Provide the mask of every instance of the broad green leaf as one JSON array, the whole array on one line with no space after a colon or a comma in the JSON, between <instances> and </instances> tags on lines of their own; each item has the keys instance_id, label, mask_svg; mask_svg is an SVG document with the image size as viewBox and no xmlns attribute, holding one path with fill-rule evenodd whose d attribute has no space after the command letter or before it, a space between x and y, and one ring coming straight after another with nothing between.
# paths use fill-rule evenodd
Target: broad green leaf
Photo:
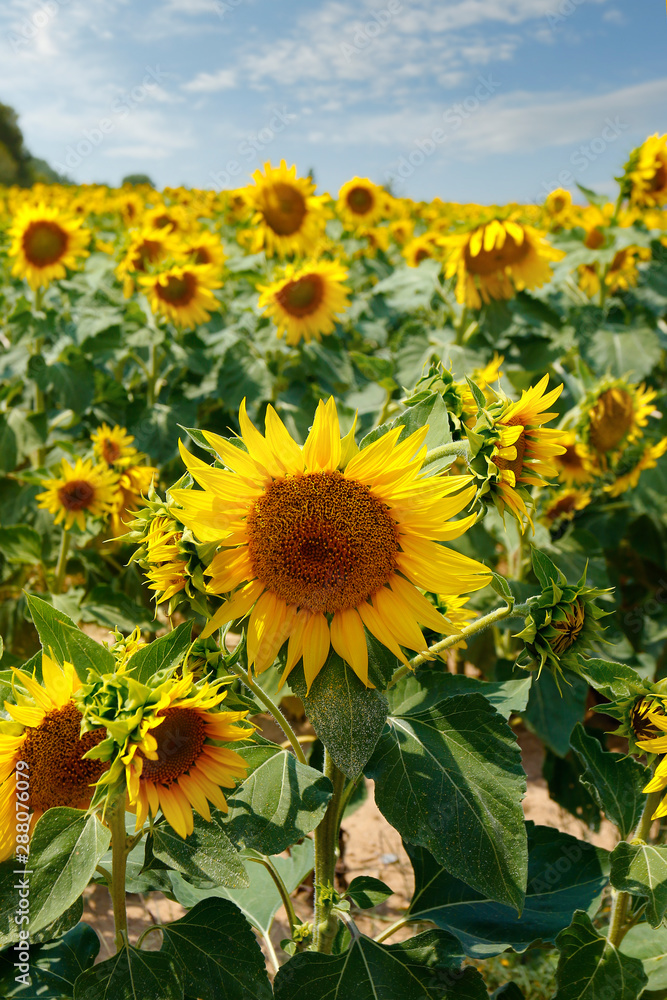
<instances>
[{"instance_id":1,"label":"broad green leaf","mask_svg":"<svg viewBox=\"0 0 667 1000\"><path fill-rule=\"evenodd\" d=\"M147 628L155 628L157 624L152 617L153 613L134 597L124 593L119 592L107 584L101 584L94 587L86 596L79 609L82 620L106 626L111 630L117 628L124 632L130 632L136 627Z\"/></svg>"},{"instance_id":2,"label":"broad green leaf","mask_svg":"<svg viewBox=\"0 0 667 1000\"><path fill-rule=\"evenodd\" d=\"M616 846L611 856L611 883L617 890L627 892L646 900L646 918L653 928L660 926L667 912L667 847L622 842Z\"/></svg>"},{"instance_id":3,"label":"broad green leaf","mask_svg":"<svg viewBox=\"0 0 667 1000\"><path fill-rule=\"evenodd\" d=\"M371 756L382 731L387 715L387 702L377 690L366 688L339 656L331 652L325 665L313 683L307 696L302 664L290 674L290 684L295 694L302 700L308 716L317 734L328 750L334 762L347 777L354 778L359 774Z\"/></svg>"},{"instance_id":4,"label":"broad green leaf","mask_svg":"<svg viewBox=\"0 0 667 1000\"><path fill-rule=\"evenodd\" d=\"M593 688L605 697L612 701L619 698L626 698L644 693L645 684L635 670L625 664L598 658L589 659L580 654L578 658L581 674Z\"/></svg>"},{"instance_id":5,"label":"broad green leaf","mask_svg":"<svg viewBox=\"0 0 667 1000\"><path fill-rule=\"evenodd\" d=\"M100 859L110 843L110 832L95 815L88 815L82 810L59 807L47 811L37 822L31 839L29 868L33 871L28 875L30 894L30 932L34 933L46 927L72 906L87 886ZM17 940L18 927L14 920L18 898L18 889L13 885L23 878L16 874L11 881L12 868L19 868L15 864L8 869L3 866L0 878L0 946Z\"/></svg>"},{"instance_id":6,"label":"broad green leaf","mask_svg":"<svg viewBox=\"0 0 667 1000\"><path fill-rule=\"evenodd\" d=\"M84 972L77 980L74 987L74 1000L158 1000L184 1000L184 991L180 971L172 957L161 952L139 950L131 946L122 949L118 954Z\"/></svg>"},{"instance_id":7,"label":"broad green leaf","mask_svg":"<svg viewBox=\"0 0 667 1000\"><path fill-rule=\"evenodd\" d=\"M45 944L61 937L76 926L83 918L83 896L80 896L72 905L49 924L43 928L31 934L31 941L35 944Z\"/></svg>"},{"instance_id":8,"label":"broad green leaf","mask_svg":"<svg viewBox=\"0 0 667 1000\"><path fill-rule=\"evenodd\" d=\"M554 581L557 583L562 579L562 575L550 558L536 547L532 547L532 565L533 571L543 589L549 589Z\"/></svg>"},{"instance_id":9,"label":"broad green leaf","mask_svg":"<svg viewBox=\"0 0 667 1000\"><path fill-rule=\"evenodd\" d=\"M179 872L194 885L206 888L213 886L226 886L232 888L248 887L249 882L243 863L215 814L209 822L194 813L194 832L184 839L177 834L168 823L161 823L153 828L152 841L152 851L155 857Z\"/></svg>"},{"instance_id":10,"label":"broad green leaf","mask_svg":"<svg viewBox=\"0 0 667 1000\"><path fill-rule=\"evenodd\" d=\"M542 770L542 776L546 779L549 796L551 800L583 822L592 830L596 832L600 830L603 816L598 803L593 797L588 789L581 781L582 767L578 758L572 750L566 757L559 757L546 747Z\"/></svg>"},{"instance_id":11,"label":"broad green leaf","mask_svg":"<svg viewBox=\"0 0 667 1000\"><path fill-rule=\"evenodd\" d=\"M244 862L249 882L248 888L236 889L219 888L207 890L195 888L175 872L170 874L173 893L178 902L188 909L205 899L216 897L230 900L239 908L249 922L265 936L269 933L274 918L283 903L272 877L264 866L241 855ZM305 837L302 842L291 846L289 857L275 856L270 859L290 893L296 890L313 868L314 860L313 840Z\"/></svg>"},{"instance_id":12,"label":"broad green leaf","mask_svg":"<svg viewBox=\"0 0 667 1000\"><path fill-rule=\"evenodd\" d=\"M407 842L427 848L455 876L489 897L520 909L524 901L527 867L526 836L521 803L526 787L519 746L507 723L479 693L450 698L430 709L403 717L391 716L365 772L375 783L375 798L382 813Z\"/></svg>"},{"instance_id":13,"label":"broad green leaf","mask_svg":"<svg viewBox=\"0 0 667 1000\"><path fill-rule=\"evenodd\" d=\"M585 358L600 375L609 374L617 378L622 378L630 372L634 380L640 380L648 376L661 357L662 351L659 339L655 331L648 327L642 326L635 322L632 329L600 330L595 333L588 344L582 344L582 354Z\"/></svg>"},{"instance_id":14,"label":"broad green leaf","mask_svg":"<svg viewBox=\"0 0 667 1000\"><path fill-rule=\"evenodd\" d=\"M667 926L662 926L656 929L651 928L646 922L631 928L624 937L620 947L621 952L629 957L638 959L642 962L644 971L648 978L647 989L652 991L667 990Z\"/></svg>"},{"instance_id":15,"label":"broad green leaf","mask_svg":"<svg viewBox=\"0 0 667 1000\"><path fill-rule=\"evenodd\" d=\"M280 969L274 982L275 1000L332 1000L338 998L349 1000L376 1000L394 998L402 1000L444 1000L449 997L473 1000L489 1000L480 975L472 968L460 970L461 953L457 941L443 931L431 930L403 942L387 946L363 936L354 939L348 952L340 955L327 955L309 952L296 955Z\"/></svg>"},{"instance_id":16,"label":"broad green leaf","mask_svg":"<svg viewBox=\"0 0 667 1000\"><path fill-rule=\"evenodd\" d=\"M359 876L353 879L346 891L346 895L361 909L367 909L375 907L386 901L393 893L392 889L380 880L369 876Z\"/></svg>"},{"instance_id":17,"label":"broad green leaf","mask_svg":"<svg viewBox=\"0 0 667 1000\"><path fill-rule=\"evenodd\" d=\"M187 427L179 425L179 428L187 433L187 434L196 445L203 450L218 458L217 452L213 446L209 444L204 435L200 429Z\"/></svg>"},{"instance_id":18,"label":"broad green leaf","mask_svg":"<svg viewBox=\"0 0 667 1000\"><path fill-rule=\"evenodd\" d=\"M133 654L128 663L128 669L140 682L145 683L159 670L174 668L180 663L192 642L191 634L192 628L192 623L188 621L183 623L173 630L143 647Z\"/></svg>"},{"instance_id":19,"label":"broad green leaf","mask_svg":"<svg viewBox=\"0 0 667 1000\"><path fill-rule=\"evenodd\" d=\"M310 832L318 825L323 816L332 793L332 783L320 772L297 761L293 754L284 750L279 750L253 771L227 798L229 812L225 822L225 830L233 842L269 855L278 854Z\"/></svg>"},{"instance_id":20,"label":"broad green leaf","mask_svg":"<svg viewBox=\"0 0 667 1000\"><path fill-rule=\"evenodd\" d=\"M587 914L577 910L570 926L559 934L556 943L560 953L556 977L557 991L553 1000L636 1000L648 980L641 962L622 953L597 932Z\"/></svg>"},{"instance_id":21,"label":"broad green leaf","mask_svg":"<svg viewBox=\"0 0 667 1000\"><path fill-rule=\"evenodd\" d=\"M0 414L0 473L5 474L13 472L16 467L17 459L17 445L16 436L7 418L4 414Z\"/></svg>"},{"instance_id":22,"label":"broad green leaf","mask_svg":"<svg viewBox=\"0 0 667 1000\"><path fill-rule=\"evenodd\" d=\"M598 740L586 734L584 727L579 722L572 733L571 746L584 768L580 781L587 787L610 821L618 827L620 835L624 840L634 830L641 817L646 798L642 790L651 777L649 770L632 758L603 750Z\"/></svg>"},{"instance_id":23,"label":"broad green leaf","mask_svg":"<svg viewBox=\"0 0 667 1000\"><path fill-rule=\"evenodd\" d=\"M570 736L574 725L584 717L588 687L585 681L568 671L565 680L561 680L559 689L552 674L545 669L532 685L527 707L523 715L524 721L555 754L562 757L566 756L570 748Z\"/></svg>"},{"instance_id":24,"label":"broad green leaf","mask_svg":"<svg viewBox=\"0 0 667 1000\"><path fill-rule=\"evenodd\" d=\"M518 986L514 983L510 982L505 984L497 989L491 996L491 1000L525 1000L524 994Z\"/></svg>"},{"instance_id":25,"label":"broad green leaf","mask_svg":"<svg viewBox=\"0 0 667 1000\"><path fill-rule=\"evenodd\" d=\"M228 900L216 898L200 902L182 918L163 927L163 942L160 954L170 959L178 968L187 993L202 1000L270 1000L272 993L260 947L250 927L239 909Z\"/></svg>"},{"instance_id":26,"label":"broad green leaf","mask_svg":"<svg viewBox=\"0 0 667 1000\"><path fill-rule=\"evenodd\" d=\"M10 527L0 527L0 553L10 562L33 564L40 562L42 554L42 539L39 533L28 525L21 524Z\"/></svg>"},{"instance_id":27,"label":"broad green leaf","mask_svg":"<svg viewBox=\"0 0 667 1000\"><path fill-rule=\"evenodd\" d=\"M513 712L522 712L526 707L533 679L532 674L518 680L492 682L466 676L446 673L429 668L406 675L386 692L392 714L405 716L434 707L447 698L459 695L477 693L483 695L499 714L507 718Z\"/></svg>"},{"instance_id":28,"label":"broad green leaf","mask_svg":"<svg viewBox=\"0 0 667 1000\"><path fill-rule=\"evenodd\" d=\"M23 1000L59 1000L73 997L74 981L93 964L100 950L100 941L95 931L87 923L79 923L59 939L40 946L31 945L29 955L29 986L17 981L17 977L23 974L23 970L15 968L14 962L18 961L17 952L12 948L0 955L0 996L8 998L19 998Z\"/></svg>"},{"instance_id":29,"label":"broad green leaf","mask_svg":"<svg viewBox=\"0 0 667 1000\"><path fill-rule=\"evenodd\" d=\"M115 665L114 657L107 648L99 644L79 629L72 620L43 600L33 595L27 594L26 599L33 620L45 652L49 653L61 665L66 661L73 663L79 677L84 681L89 670L99 673L113 672Z\"/></svg>"},{"instance_id":30,"label":"broad green leaf","mask_svg":"<svg viewBox=\"0 0 667 1000\"><path fill-rule=\"evenodd\" d=\"M602 894L608 882L609 861L607 852L554 829L527 823L529 853L528 882L525 906L519 917L511 907L495 902L454 877L423 848L405 845L415 873L415 891L408 912L414 921L428 920L458 937L466 954L476 958L483 958L499 954L511 947L515 952L523 952L535 941L555 941L557 935L568 926L576 910L585 910L592 914L597 911Z\"/></svg>"}]
</instances>

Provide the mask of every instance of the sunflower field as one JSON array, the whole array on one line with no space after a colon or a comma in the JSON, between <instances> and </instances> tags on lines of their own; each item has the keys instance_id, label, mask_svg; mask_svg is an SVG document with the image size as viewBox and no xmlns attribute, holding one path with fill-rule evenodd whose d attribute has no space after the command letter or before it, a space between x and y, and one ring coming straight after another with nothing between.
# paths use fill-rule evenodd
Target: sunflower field
<instances>
[{"instance_id":1,"label":"sunflower field","mask_svg":"<svg viewBox=\"0 0 667 1000\"><path fill-rule=\"evenodd\" d=\"M416 203L355 176L332 198L283 161L256 171L247 187L225 191L64 185L0 188L0 946L1 997L154 1000L432 1000L631 1000L667 997L667 420L667 136L654 135L630 153L613 202L581 187L581 205L560 188L539 205ZM346 869L354 813L374 802L378 817L403 843L407 896L391 909L400 885ZM110 899L112 948L103 955L90 900ZM127 905L133 899L160 900L166 918L132 926ZM541 824L525 816L535 780L560 821ZM527 783L526 740L538 747L541 772Z\"/></svg>"}]
</instances>

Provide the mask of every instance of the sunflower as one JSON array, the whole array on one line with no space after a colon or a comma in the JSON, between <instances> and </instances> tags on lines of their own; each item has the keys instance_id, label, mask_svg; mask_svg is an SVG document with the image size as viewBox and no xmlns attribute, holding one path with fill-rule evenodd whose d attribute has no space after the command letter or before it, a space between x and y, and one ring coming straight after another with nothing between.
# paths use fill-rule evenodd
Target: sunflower
<instances>
[{"instance_id":1,"label":"sunflower","mask_svg":"<svg viewBox=\"0 0 667 1000\"><path fill-rule=\"evenodd\" d=\"M120 761L125 771L129 809L136 812L136 830L140 829L150 813L154 818L161 809L167 821L183 839L193 832L193 807L207 822L211 819L209 802L225 813L229 810L221 788L234 788L238 779L246 778L247 766L238 752L216 744L246 739L253 731L236 724L247 716L247 711L230 712L216 711L228 692L206 682L197 688L190 673L181 678L167 683L165 692L151 711L144 714L139 737L126 742Z\"/></svg>"},{"instance_id":2,"label":"sunflower","mask_svg":"<svg viewBox=\"0 0 667 1000\"><path fill-rule=\"evenodd\" d=\"M95 457L101 462L119 467L130 465L137 457L137 451L132 445L134 437L128 434L126 429L116 425L113 429L103 422L100 427L91 435Z\"/></svg>"},{"instance_id":3,"label":"sunflower","mask_svg":"<svg viewBox=\"0 0 667 1000\"><path fill-rule=\"evenodd\" d=\"M572 199L571 194L568 190L561 188L557 188L549 194L545 200L545 210L552 218L556 223L562 225L572 205Z\"/></svg>"},{"instance_id":4,"label":"sunflower","mask_svg":"<svg viewBox=\"0 0 667 1000\"><path fill-rule=\"evenodd\" d=\"M117 500L118 484L118 475L114 470L103 464L94 465L90 459L77 458L74 467L63 457L60 477L44 480L45 492L36 496L40 508L45 509L55 515L55 525L63 521L65 530L70 530L75 522L80 530L84 532L86 525L86 515L95 518L106 517L111 513Z\"/></svg>"},{"instance_id":5,"label":"sunflower","mask_svg":"<svg viewBox=\"0 0 667 1000\"><path fill-rule=\"evenodd\" d=\"M222 282L216 279L214 268L208 265L193 264L173 265L155 275L147 275L138 279L147 296L154 314L160 313L182 328L191 328L210 319L210 311L217 311L219 307L218 301L213 294L213 290L222 287Z\"/></svg>"},{"instance_id":6,"label":"sunflower","mask_svg":"<svg viewBox=\"0 0 667 1000\"><path fill-rule=\"evenodd\" d=\"M116 499L111 513L111 533L114 538L119 538L130 530L128 519L128 514L130 519L135 510L157 476L158 472L157 468L150 466L135 465L122 470L118 479Z\"/></svg>"},{"instance_id":7,"label":"sunflower","mask_svg":"<svg viewBox=\"0 0 667 1000\"><path fill-rule=\"evenodd\" d=\"M495 219L468 232L440 238L438 242L449 254L444 273L447 279L457 275L456 296L458 302L477 308L493 299L510 299L517 291L540 286L551 279L550 261L560 260L565 252L552 248L533 227L509 220Z\"/></svg>"},{"instance_id":8,"label":"sunflower","mask_svg":"<svg viewBox=\"0 0 667 1000\"><path fill-rule=\"evenodd\" d=\"M660 442L645 448L636 464L627 472L619 476L614 483L603 488L611 497L617 497L629 489L636 488L643 471L656 467L658 459L667 452L667 438L663 438Z\"/></svg>"},{"instance_id":9,"label":"sunflower","mask_svg":"<svg viewBox=\"0 0 667 1000\"><path fill-rule=\"evenodd\" d=\"M145 537L144 544L146 548L146 561L150 567L146 573L150 589L154 591L158 605L166 601L185 588L186 582L185 570L187 561L177 546L182 534L175 522L166 516L158 516L152 520Z\"/></svg>"},{"instance_id":10,"label":"sunflower","mask_svg":"<svg viewBox=\"0 0 667 1000\"><path fill-rule=\"evenodd\" d=\"M165 230L157 230L149 228L144 228L133 234L128 247L116 270L116 275L123 283L123 289L125 297L130 297L135 289L138 276L147 273L150 266L154 266L169 257L173 257L178 254L180 244Z\"/></svg>"},{"instance_id":11,"label":"sunflower","mask_svg":"<svg viewBox=\"0 0 667 1000\"><path fill-rule=\"evenodd\" d=\"M337 262L322 261L317 262L312 261L298 267L288 263L282 278L267 286L257 286L261 294L258 304L276 324L279 336L285 335L288 344L294 345L303 340L309 342L333 331L337 320L349 304L349 291L343 283L348 277L348 271Z\"/></svg>"},{"instance_id":12,"label":"sunflower","mask_svg":"<svg viewBox=\"0 0 667 1000\"><path fill-rule=\"evenodd\" d=\"M348 229L354 231L361 226L366 228L372 227L379 221L388 217L391 211L393 198L383 189L365 178L355 177L343 185L340 190L336 207L338 215Z\"/></svg>"},{"instance_id":13,"label":"sunflower","mask_svg":"<svg viewBox=\"0 0 667 1000\"><path fill-rule=\"evenodd\" d=\"M402 246L412 239L414 231L414 222L411 218L404 216L389 224L388 228L391 235L395 242L400 246Z\"/></svg>"},{"instance_id":14,"label":"sunflower","mask_svg":"<svg viewBox=\"0 0 667 1000\"><path fill-rule=\"evenodd\" d=\"M28 797L25 803L25 812L31 812L31 828L42 813L53 807L88 808L92 794L92 786L103 774L106 764L97 760L83 759L84 755L107 736L106 728L96 728L80 736L82 715L71 698L80 683L71 663L65 662L62 669L44 653L42 659L42 684L21 670L14 667L14 677L26 692L16 689L17 704L4 703L12 722L0 722L0 861L7 859L14 851L17 801L17 761L24 761Z\"/></svg>"},{"instance_id":15,"label":"sunflower","mask_svg":"<svg viewBox=\"0 0 667 1000\"><path fill-rule=\"evenodd\" d=\"M197 264L211 265L220 270L226 258L220 237L213 233L205 231L195 235L190 236L184 241L182 249L185 256L190 262Z\"/></svg>"},{"instance_id":16,"label":"sunflower","mask_svg":"<svg viewBox=\"0 0 667 1000\"><path fill-rule=\"evenodd\" d=\"M264 249L269 256L277 255L282 257L292 255L304 256L314 251L324 232L324 226L329 214L324 207L324 197L314 195L315 186L310 178L297 178L295 165L287 169L285 160L281 160L280 166L274 169L268 161L264 166L264 173L259 169L252 174L256 186L243 189L244 200L254 211L250 233L250 251L255 252Z\"/></svg>"},{"instance_id":17,"label":"sunflower","mask_svg":"<svg viewBox=\"0 0 667 1000\"><path fill-rule=\"evenodd\" d=\"M595 477L595 464L594 457L587 445L582 442L574 431L563 431L559 444L564 448L564 452L554 457L554 461L559 477L566 486L575 486L591 482Z\"/></svg>"},{"instance_id":18,"label":"sunflower","mask_svg":"<svg viewBox=\"0 0 667 1000\"><path fill-rule=\"evenodd\" d=\"M424 259L431 259L438 256L438 251L435 241L437 237L435 233L428 233L428 232L412 239L404 245L401 252L408 266L413 267L417 267Z\"/></svg>"},{"instance_id":19,"label":"sunflower","mask_svg":"<svg viewBox=\"0 0 667 1000\"><path fill-rule=\"evenodd\" d=\"M265 438L248 419L243 402L239 420L246 453L215 434L203 432L228 469L211 468L182 449L183 461L204 491L174 490L171 495L182 507L177 516L201 542L218 542L220 548L207 569L212 594L229 595L202 633L205 638L225 624L251 613L247 627L249 664L259 673L271 666L285 641L289 639L284 679L302 657L308 689L322 668L332 645L365 685L369 683L365 628L405 663L402 646L419 651L427 649L419 622L439 632L448 629L447 622L416 587L455 596L488 584L489 574L482 564L436 543L461 536L475 521L474 513L451 524L445 522L469 504L475 492L470 477L425 477L419 473L427 450L422 445L429 428L423 427L399 443L402 428L393 429L358 453L350 433L342 442L335 402L319 403L312 429L303 448L292 439L272 406L267 409Z\"/></svg>"},{"instance_id":20,"label":"sunflower","mask_svg":"<svg viewBox=\"0 0 667 1000\"><path fill-rule=\"evenodd\" d=\"M544 514L544 518L550 526L560 522L572 520L578 511L582 510L591 503L592 495L590 491L573 488L565 488L556 493L548 500Z\"/></svg>"},{"instance_id":21,"label":"sunflower","mask_svg":"<svg viewBox=\"0 0 667 1000\"><path fill-rule=\"evenodd\" d=\"M448 628L442 631L445 635L455 635L461 632L478 614L473 609L465 607L468 600L468 595L459 596L451 596L439 594L437 598L438 609L446 620ZM451 648L467 648L467 643L462 641Z\"/></svg>"},{"instance_id":22,"label":"sunflower","mask_svg":"<svg viewBox=\"0 0 667 1000\"><path fill-rule=\"evenodd\" d=\"M622 378L607 383L590 395L584 406L583 423L582 429L584 437L591 448L604 460L611 453L621 449L641 437L648 420L654 409L654 400L657 394L655 390L647 389L645 384L638 386Z\"/></svg>"},{"instance_id":23,"label":"sunflower","mask_svg":"<svg viewBox=\"0 0 667 1000\"><path fill-rule=\"evenodd\" d=\"M32 289L48 286L52 281L66 277L66 268L76 269L82 259L88 256L87 247L91 233L81 228L83 219L73 217L57 208L48 207L41 202L38 206L25 205L19 209L8 232L12 241L8 253L15 261L12 268L12 274L26 279Z\"/></svg>"},{"instance_id":24,"label":"sunflower","mask_svg":"<svg viewBox=\"0 0 667 1000\"><path fill-rule=\"evenodd\" d=\"M638 149L634 151L626 168L626 177L631 204L640 207L656 207L667 203L667 134L661 137L657 133L647 139Z\"/></svg>"},{"instance_id":25,"label":"sunflower","mask_svg":"<svg viewBox=\"0 0 667 1000\"><path fill-rule=\"evenodd\" d=\"M640 718L638 713L636 718L640 728L648 730L650 724L657 733L652 738L636 740L636 744L639 749L653 754L667 754L667 718L662 710L656 711L645 711ZM663 756L656 768L653 777L643 789L643 793L650 793L664 790L667 786L667 756ZM662 800L651 818L658 819L667 815L667 794Z\"/></svg>"}]
</instances>

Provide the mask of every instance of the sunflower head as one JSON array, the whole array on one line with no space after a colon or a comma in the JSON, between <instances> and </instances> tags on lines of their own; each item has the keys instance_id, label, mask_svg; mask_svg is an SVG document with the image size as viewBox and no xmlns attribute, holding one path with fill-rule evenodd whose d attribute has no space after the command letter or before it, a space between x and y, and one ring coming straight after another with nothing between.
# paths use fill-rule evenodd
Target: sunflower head
<instances>
[{"instance_id":1,"label":"sunflower head","mask_svg":"<svg viewBox=\"0 0 667 1000\"><path fill-rule=\"evenodd\" d=\"M112 513L118 494L118 474L111 468L105 464L94 465L91 460L77 458L74 467L66 459L62 459L60 476L44 480L45 491L37 495L38 506L54 514L56 524L63 522L65 530L71 529L75 523L82 532L86 529L87 519L106 518Z\"/></svg>"},{"instance_id":2,"label":"sunflower head","mask_svg":"<svg viewBox=\"0 0 667 1000\"><path fill-rule=\"evenodd\" d=\"M403 247L401 253L409 267L418 267L421 262L426 259L440 259L442 252L437 245L438 234L434 232L427 232L408 241Z\"/></svg>"},{"instance_id":3,"label":"sunflower head","mask_svg":"<svg viewBox=\"0 0 667 1000\"><path fill-rule=\"evenodd\" d=\"M103 422L98 429L91 435L91 439L95 456L98 461L119 468L129 465L136 460L137 451L132 445L134 437L128 434L126 429L117 425L112 428Z\"/></svg>"},{"instance_id":4,"label":"sunflower head","mask_svg":"<svg viewBox=\"0 0 667 1000\"><path fill-rule=\"evenodd\" d=\"M612 497L617 497L630 489L636 488L643 471L656 467L658 461L667 451L667 437L662 440L648 446L643 449L629 469L626 465L624 471L618 468L614 470L617 477L614 482L605 486L604 490Z\"/></svg>"},{"instance_id":5,"label":"sunflower head","mask_svg":"<svg viewBox=\"0 0 667 1000\"><path fill-rule=\"evenodd\" d=\"M366 228L374 226L380 221L389 217L393 207L393 199L383 188L379 187L366 178L354 177L340 188L337 204L337 213L348 229L354 232L361 227Z\"/></svg>"},{"instance_id":6,"label":"sunflower head","mask_svg":"<svg viewBox=\"0 0 667 1000\"><path fill-rule=\"evenodd\" d=\"M577 513L589 505L592 498L591 492L587 490L566 487L552 493L546 501L543 516L544 521L552 528L574 519Z\"/></svg>"},{"instance_id":7,"label":"sunflower head","mask_svg":"<svg viewBox=\"0 0 667 1000\"><path fill-rule=\"evenodd\" d=\"M661 206L667 203L667 135L660 136L656 134L647 138L641 146L633 150L625 166L623 175L620 180L622 193L629 198L631 205L643 208L651 208Z\"/></svg>"},{"instance_id":8,"label":"sunflower head","mask_svg":"<svg viewBox=\"0 0 667 1000\"><path fill-rule=\"evenodd\" d=\"M580 438L574 430L563 431L560 443L564 450L561 454L554 457L554 462L559 478L566 487L575 487L592 482L597 473L594 455L589 448Z\"/></svg>"},{"instance_id":9,"label":"sunflower head","mask_svg":"<svg viewBox=\"0 0 667 1000\"><path fill-rule=\"evenodd\" d=\"M545 200L545 209L552 219L562 225L572 205L572 196L568 190L561 188L557 188L550 193Z\"/></svg>"},{"instance_id":10,"label":"sunflower head","mask_svg":"<svg viewBox=\"0 0 667 1000\"><path fill-rule=\"evenodd\" d=\"M222 282L217 279L214 268L209 265L191 264L169 266L158 272L139 278L139 283L145 292L154 313L165 317L181 328L191 328L210 319L210 312L217 311L220 305L213 292L222 286Z\"/></svg>"},{"instance_id":11,"label":"sunflower head","mask_svg":"<svg viewBox=\"0 0 667 1000\"><path fill-rule=\"evenodd\" d=\"M325 206L325 199L314 195L315 186L310 178L297 178L295 165L287 169L286 162L282 160L279 167L273 168L268 161L264 166L264 172L257 170L252 176L256 186L243 189L241 193L245 203L253 210L252 229L248 231L250 252L256 252L264 248L268 256L306 256L314 251L322 238L325 224L331 213Z\"/></svg>"},{"instance_id":12,"label":"sunflower head","mask_svg":"<svg viewBox=\"0 0 667 1000\"><path fill-rule=\"evenodd\" d=\"M641 437L654 408L656 391L621 378L614 380L606 379L588 394L582 405L582 416L580 426L582 437L599 461L606 465L613 453L622 453L626 446Z\"/></svg>"},{"instance_id":13,"label":"sunflower head","mask_svg":"<svg viewBox=\"0 0 667 1000\"><path fill-rule=\"evenodd\" d=\"M285 336L288 344L295 345L303 339L307 342L333 332L337 320L349 305L349 291L344 283L348 276L347 270L336 262L322 261L311 261L299 267L289 264L280 279L267 286L257 286L261 293L258 304L276 324L278 336Z\"/></svg>"},{"instance_id":14,"label":"sunflower head","mask_svg":"<svg viewBox=\"0 0 667 1000\"><path fill-rule=\"evenodd\" d=\"M17 213L8 234L12 242L9 249L9 256L14 259L12 274L26 279L32 289L48 286L53 281L65 277L67 268L75 270L88 255L87 248L91 233L81 228L83 219L74 217L57 208L41 203L37 206L25 205Z\"/></svg>"}]
</instances>

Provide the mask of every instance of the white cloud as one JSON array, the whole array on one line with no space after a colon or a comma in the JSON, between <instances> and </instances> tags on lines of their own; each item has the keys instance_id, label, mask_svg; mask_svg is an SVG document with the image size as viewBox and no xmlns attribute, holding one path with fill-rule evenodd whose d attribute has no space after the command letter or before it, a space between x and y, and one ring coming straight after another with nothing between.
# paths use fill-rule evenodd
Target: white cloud
<instances>
[{"instance_id":1,"label":"white cloud","mask_svg":"<svg viewBox=\"0 0 667 1000\"><path fill-rule=\"evenodd\" d=\"M235 70L231 69L221 69L214 73L201 72L194 78L190 81L182 85L182 89L189 92L215 92L230 89L234 89L237 85L237 74Z\"/></svg>"},{"instance_id":2,"label":"white cloud","mask_svg":"<svg viewBox=\"0 0 667 1000\"><path fill-rule=\"evenodd\" d=\"M623 25L627 23L627 20L624 14L617 8L612 8L604 12L603 16L603 20L607 22L619 25Z\"/></svg>"}]
</instances>

